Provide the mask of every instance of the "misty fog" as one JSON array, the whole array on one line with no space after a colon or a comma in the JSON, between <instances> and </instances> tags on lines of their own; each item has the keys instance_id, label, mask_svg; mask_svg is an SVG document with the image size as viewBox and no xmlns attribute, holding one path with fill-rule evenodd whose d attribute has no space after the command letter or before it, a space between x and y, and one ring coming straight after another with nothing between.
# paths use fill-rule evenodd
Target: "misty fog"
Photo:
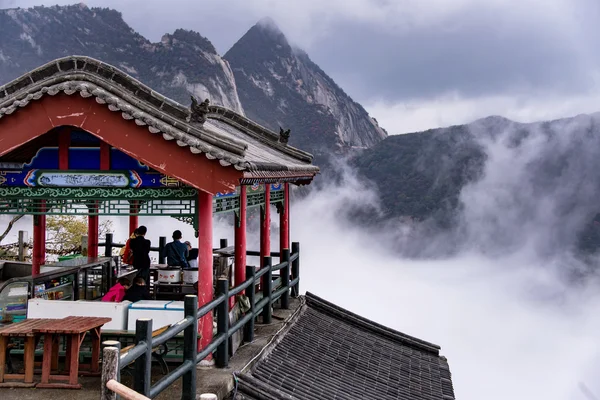
<instances>
[{"instance_id":1,"label":"misty fog","mask_svg":"<svg viewBox=\"0 0 600 400\"><path fill-rule=\"evenodd\" d=\"M447 235L462 235L458 254L450 258L408 259L391 250L390 241L410 234L411 229L398 224L375 233L357 226L345 211L357 207L377 209L377 192L347 169L339 182L319 185L305 197L292 202L290 227L292 240L301 242L301 292L309 291L352 311L403 332L440 345L450 364L457 398L465 400L600 399L600 333L600 297L597 274L589 273L584 280L570 280L569 272L581 269L594 270L594 261L585 265L571 251L579 226L596 213L600 189L597 164L600 159L600 139L592 130L596 117L583 117L551 134L541 126L525 135L512 128L498 135L476 134L488 154L482 178L465 187L461 193L462 209L459 228ZM182 229L185 240L194 240L191 226L169 218L140 218L140 223L149 226L148 238L156 245L160 236L169 236L174 229ZM233 241L233 229L226 218L215 218L214 246L221 237ZM127 218L116 218L114 222L115 239L122 243L127 237ZM455 239L440 234L429 238L415 237L432 247ZM278 216L272 209L272 249L278 250ZM31 230L31 218L23 218L5 242L13 242L19 229ZM259 234L254 230L248 234L248 249L258 249Z\"/></svg>"}]
</instances>

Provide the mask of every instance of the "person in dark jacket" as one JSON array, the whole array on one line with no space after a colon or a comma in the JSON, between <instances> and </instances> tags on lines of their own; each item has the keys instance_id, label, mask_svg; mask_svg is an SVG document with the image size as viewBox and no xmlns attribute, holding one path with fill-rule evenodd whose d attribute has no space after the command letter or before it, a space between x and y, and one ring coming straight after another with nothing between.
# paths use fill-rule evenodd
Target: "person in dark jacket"
<instances>
[{"instance_id":1,"label":"person in dark jacket","mask_svg":"<svg viewBox=\"0 0 600 400\"><path fill-rule=\"evenodd\" d=\"M165 246L165 253L168 265L177 267L188 268L189 266L187 259L188 255L188 249L187 245L181 242L182 234L180 230L175 230L172 235L173 241L169 243Z\"/></svg>"},{"instance_id":2,"label":"person in dark jacket","mask_svg":"<svg viewBox=\"0 0 600 400\"><path fill-rule=\"evenodd\" d=\"M127 290L125 295L123 299L125 301L131 301L132 303L143 300L150 300L151 298L146 287L146 284L143 278L138 277L134 279L133 285Z\"/></svg>"},{"instance_id":3,"label":"person in dark jacket","mask_svg":"<svg viewBox=\"0 0 600 400\"><path fill-rule=\"evenodd\" d=\"M149 255L151 244L150 240L146 239L145 236L147 229L144 225L137 228L137 236L130 241L130 248L133 254L133 267L138 270L137 276L142 278L146 283L150 281L150 259Z\"/></svg>"}]
</instances>

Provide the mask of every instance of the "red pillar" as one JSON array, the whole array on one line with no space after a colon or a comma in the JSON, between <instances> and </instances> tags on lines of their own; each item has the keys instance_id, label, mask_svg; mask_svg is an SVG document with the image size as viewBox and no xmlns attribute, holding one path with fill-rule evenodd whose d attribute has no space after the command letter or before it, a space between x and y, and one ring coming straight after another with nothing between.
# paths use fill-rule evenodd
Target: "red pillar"
<instances>
[{"instance_id":1,"label":"red pillar","mask_svg":"<svg viewBox=\"0 0 600 400\"><path fill-rule=\"evenodd\" d=\"M96 215L88 215L88 257L98 257L99 230L98 205L96 201L95 204L89 206L90 213L94 213Z\"/></svg>"},{"instance_id":2,"label":"red pillar","mask_svg":"<svg viewBox=\"0 0 600 400\"><path fill-rule=\"evenodd\" d=\"M45 236L45 227L42 221L46 217L43 215L33 215L33 243L32 266L32 276L36 276L40 274L40 267L43 263L44 257L44 249L45 245L42 237Z\"/></svg>"},{"instance_id":3,"label":"red pillar","mask_svg":"<svg viewBox=\"0 0 600 400\"><path fill-rule=\"evenodd\" d=\"M261 221L260 244L260 268L262 268L264 257L269 256L271 251L270 248L270 184L265 184L265 188L264 197L265 201L264 208L260 214ZM261 282L262 284L262 277Z\"/></svg>"},{"instance_id":4,"label":"red pillar","mask_svg":"<svg viewBox=\"0 0 600 400\"><path fill-rule=\"evenodd\" d=\"M129 235L133 234L134 230L138 227L138 214L137 216L138 209L138 205L136 200L132 200L130 204L129 228ZM135 214L137 215L132 215Z\"/></svg>"},{"instance_id":5,"label":"red pillar","mask_svg":"<svg viewBox=\"0 0 600 400\"><path fill-rule=\"evenodd\" d=\"M280 214L280 252L284 249L289 249L289 187L289 183L284 183L284 201L281 213Z\"/></svg>"},{"instance_id":6,"label":"red pillar","mask_svg":"<svg viewBox=\"0 0 600 400\"><path fill-rule=\"evenodd\" d=\"M97 202L90 207L90 212L95 215L89 215L88 220L88 257L98 257L99 229L99 222L98 209L99 205ZM100 147L100 170L105 171L110 170L110 147L107 143L101 142Z\"/></svg>"},{"instance_id":7,"label":"red pillar","mask_svg":"<svg viewBox=\"0 0 600 400\"><path fill-rule=\"evenodd\" d=\"M212 223L212 194L200 190L196 207L197 208L199 225L198 230L199 240L198 247L199 251L198 266L199 270L198 279L198 304L201 306L213 300L213 265L212 236L213 232ZM212 341L213 327L213 320L212 311L200 319L198 324L199 342L199 350L203 349Z\"/></svg>"},{"instance_id":8,"label":"red pillar","mask_svg":"<svg viewBox=\"0 0 600 400\"><path fill-rule=\"evenodd\" d=\"M46 237L46 215L34 215L33 222L33 240L32 263L32 276L40 275L40 266L45 263ZM38 206L40 212L45 212L45 200L39 200Z\"/></svg>"},{"instance_id":9,"label":"red pillar","mask_svg":"<svg viewBox=\"0 0 600 400\"><path fill-rule=\"evenodd\" d=\"M247 191L245 185L241 185L239 197L240 205L239 213L236 217L235 226L235 235L234 239L235 243L235 267L234 286L238 286L246 280L246 222Z\"/></svg>"}]
</instances>

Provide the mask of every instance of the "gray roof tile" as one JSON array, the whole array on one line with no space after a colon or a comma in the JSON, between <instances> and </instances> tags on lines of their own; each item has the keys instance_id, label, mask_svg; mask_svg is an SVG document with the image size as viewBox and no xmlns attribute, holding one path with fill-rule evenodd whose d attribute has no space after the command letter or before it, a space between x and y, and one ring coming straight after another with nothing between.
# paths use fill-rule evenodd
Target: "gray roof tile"
<instances>
[{"instance_id":1,"label":"gray roof tile","mask_svg":"<svg viewBox=\"0 0 600 400\"><path fill-rule=\"evenodd\" d=\"M440 356L438 346L387 328L327 302L320 298L308 293L305 309L281 340L266 357L258 362L249 374L242 374L239 378L239 392L248 399L261 400L292 399L303 400L359 399L404 400L453 400L454 395L449 368L446 359Z\"/></svg>"},{"instance_id":2,"label":"gray roof tile","mask_svg":"<svg viewBox=\"0 0 600 400\"><path fill-rule=\"evenodd\" d=\"M206 123L199 125L190 121L190 109L155 92L150 88L115 67L89 57L71 56L52 61L0 87L0 118L5 118L34 101L63 92L69 95L93 96L99 104L106 104L111 111L120 113L124 119L135 120L136 125L147 126L151 134L161 134L165 140L176 140L178 145L188 147L193 154L202 154L210 159L217 159L224 166L233 166L244 173L245 183L253 183L253 179L268 182L309 180L320 171L317 166L312 165L312 155L300 150L279 142L279 135L232 111L218 106L209 106Z\"/></svg>"}]
</instances>

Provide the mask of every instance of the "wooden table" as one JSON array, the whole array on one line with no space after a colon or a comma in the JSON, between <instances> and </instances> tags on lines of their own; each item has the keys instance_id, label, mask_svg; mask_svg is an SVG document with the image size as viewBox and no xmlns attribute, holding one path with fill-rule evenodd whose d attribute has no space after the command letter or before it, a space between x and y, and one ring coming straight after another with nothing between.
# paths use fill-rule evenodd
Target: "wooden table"
<instances>
[{"instance_id":1,"label":"wooden table","mask_svg":"<svg viewBox=\"0 0 600 400\"><path fill-rule=\"evenodd\" d=\"M37 343L35 329L48 323L57 320L49 319L27 319L27 320L0 328L0 387L32 387L36 385L33 381L34 371L34 362L35 348ZM11 337L25 337L24 358L24 374L5 374L7 348ZM6 382L6 380L16 380L19 379L23 382Z\"/></svg>"},{"instance_id":2,"label":"wooden table","mask_svg":"<svg viewBox=\"0 0 600 400\"><path fill-rule=\"evenodd\" d=\"M99 374L100 342L100 330L103 325L111 321L111 318L89 317L67 317L62 319L54 320L44 323L33 329L34 333L44 334L44 350L41 382L36 386L40 388L61 388L80 389L81 386L78 381L79 372L79 351L87 332L91 332L92 348L92 356L90 370L91 374ZM68 375L58 374L53 374L52 371L58 369L58 342L61 335L66 336L67 342L65 368ZM68 383L56 383L50 381L59 381Z\"/></svg>"}]
</instances>

